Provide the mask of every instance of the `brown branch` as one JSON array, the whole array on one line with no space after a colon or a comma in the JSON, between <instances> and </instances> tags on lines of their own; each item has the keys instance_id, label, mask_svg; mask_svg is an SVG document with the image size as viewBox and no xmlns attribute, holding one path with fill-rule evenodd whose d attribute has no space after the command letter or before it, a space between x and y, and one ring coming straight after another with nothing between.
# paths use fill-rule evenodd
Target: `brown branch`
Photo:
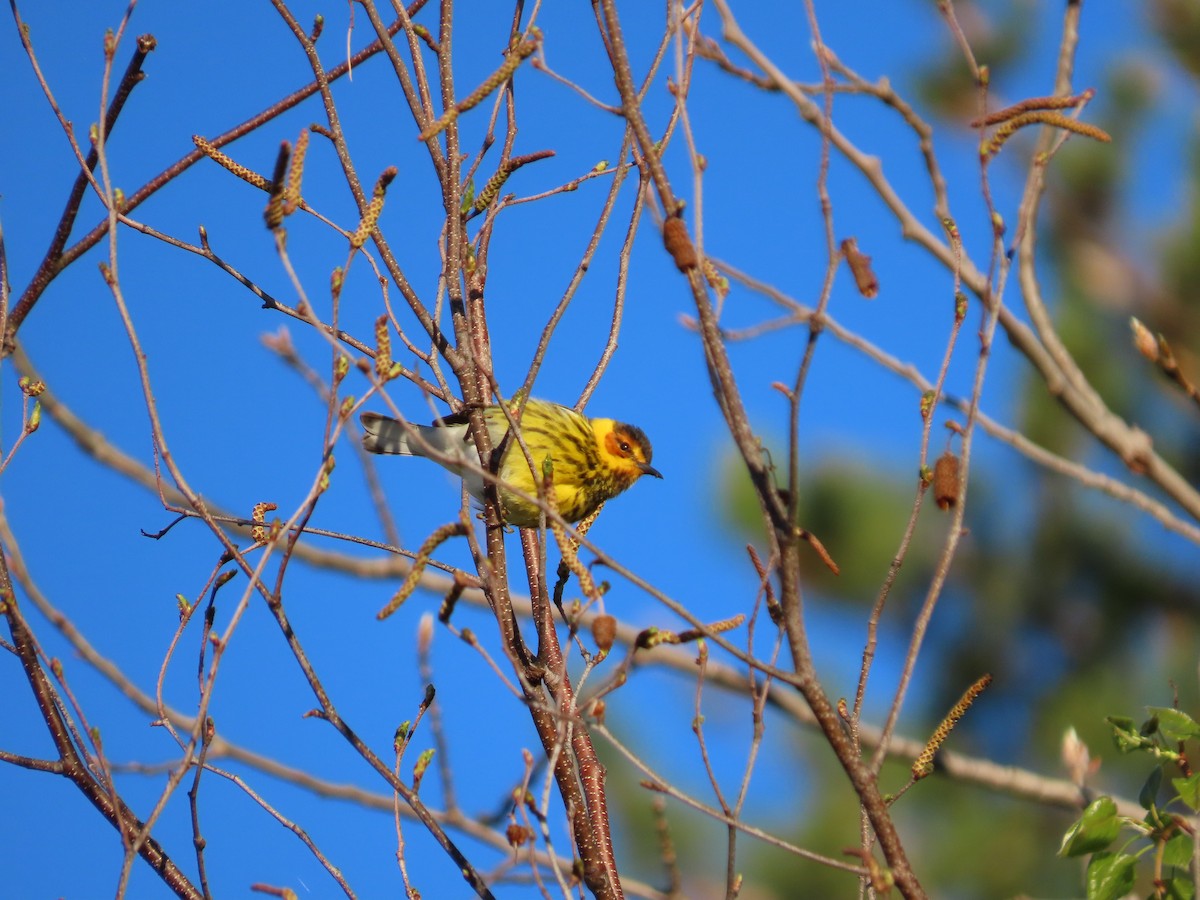
<instances>
[{"instance_id":1,"label":"brown branch","mask_svg":"<svg viewBox=\"0 0 1200 900\"><path fill-rule=\"evenodd\" d=\"M438 821L413 790L403 783L340 716L312 666L281 603L268 601L268 606L320 705L320 716L332 725L356 751L389 785L404 801L434 839L452 859L469 887L481 898L493 898L485 880L447 834Z\"/></svg>"},{"instance_id":2,"label":"brown branch","mask_svg":"<svg viewBox=\"0 0 1200 900\"><path fill-rule=\"evenodd\" d=\"M524 165L554 156L555 152L551 150L544 150L520 156L513 157L502 164L488 180L477 196L472 206L472 213L476 214L483 211L495 201L504 185L511 174Z\"/></svg>"},{"instance_id":3,"label":"brown branch","mask_svg":"<svg viewBox=\"0 0 1200 900\"><path fill-rule=\"evenodd\" d=\"M940 774L1014 797L1066 810L1078 810L1087 804L1088 796L1080 786L1063 779L1053 779L950 751L939 755ZM338 798L382 810L392 809L392 795L373 794L358 788L332 784L226 741L218 735L213 740L210 756L229 758L324 797ZM140 691L109 661L99 655L71 623L42 596L23 570L20 553L12 554L15 575L39 610L69 641L83 661L94 668L143 711L153 716L161 715L153 699ZM810 726L816 723L803 700L794 692L779 685L770 685L764 694L766 702L796 722ZM670 648L638 653L641 664L667 668L690 680L695 674L695 655ZM734 666L710 661L705 674L713 686L737 695L746 693L746 675ZM459 829L481 840L489 840L491 832L459 814L431 812L443 826ZM923 748L920 742L901 737L892 741L892 752L913 760ZM640 629L619 623L615 630L619 645L629 648L635 645ZM169 721L190 732L194 719L167 707L164 713ZM472 587L463 594L465 601L487 609L487 602L482 592ZM1116 798L1122 815L1138 816L1140 807L1133 801ZM865 745L875 746L880 732L865 725L860 728ZM0 540L12 551L11 535L0 516ZM382 566L363 573L367 577L391 578ZM528 601L518 601L517 610L524 617L531 615ZM585 629L595 618L594 614L584 613L581 619ZM503 847L502 839L494 838L493 845ZM649 896L643 886L636 892ZM632 889L637 882L625 884Z\"/></svg>"},{"instance_id":4,"label":"brown branch","mask_svg":"<svg viewBox=\"0 0 1200 900\"><path fill-rule=\"evenodd\" d=\"M94 171L99 158L97 148L93 145L85 161L85 170L77 175L49 246L27 289L13 311L12 336L57 272L58 263L76 220L89 180L88 174ZM157 43L153 35L148 34L138 37L136 48L108 107L103 132L107 136L111 134L132 91L145 77L142 66L150 52L156 49ZM12 1L11 6L21 41L40 79L41 77L27 29L17 11L16 3ZM12 339L7 329L3 335L5 345Z\"/></svg>"},{"instance_id":5,"label":"brown branch","mask_svg":"<svg viewBox=\"0 0 1200 900\"><path fill-rule=\"evenodd\" d=\"M1143 357L1156 365L1163 375L1177 386L1181 392L1200 408L1200 390L1183 372L1169 343L1161 333L1154 335L1135 317L1131 317L1130 323L1134 344Z\"/></svg>"},{"instance_id":6,"label":"brown branch","mask_svg":"<svg viewBox=\"0 0 1200 900\"><path fill-rule=\"evenodd\" d=\"M866 810L900 890L905 897L924 897L924 892L910 866L872 772L862 761L813 673L799 609L798 547L786 506L778 492L748 422L701 273L695 267L685 272L698 313L706 360L726 422L748 470L772 536L772 552L780 561L779 572L790 644L796 669L796 684L811 707L825 735ZM628 57L613 0L597 0L602 14L610 56L624 115L635 133L639 148L664 208L670 216L680 208L648 130L633 87ZM716 0L728 33L734 23L725 2Z\"/></svg>"},{"instance_id":7,"label":"brown branch","mask_svg":"<svg viewBox=\"0 0 1200 900\"><path fill-rule=\"evenodd\" d=\"M1111 412L1091 391L1064 373L1059 360L1040 342L1038 334L1006 307L999 304L999 323L1012 344L1025 356L1044 381L1049 392L1064 408L1134 471L1148 478L1194 519L1200 522L1200 494L1179 472L1156 453L1146 435ZM893 214L905 238L916 242L952 271L959 268L963 285L989 306L995 303L987 276L965 257L958 263L951 245L939 239L911 212L884 175L878 159L862 151L834 126L830 129L833 144L846 160L861 172ZM724 22L725 37L754 60L778 89L794 103L801 118L819 127L822 114L817 106L755 47L724 10L728 4L718 3ZM1079 4L1068 4L1067 12L1077 13ZM1021 273L1033 274L1029 267L1021 266Z\"/></svg>"},{"instance_id":8,"label":"brown branch","mask_svg":"<svg viewBox=\"0 0 1200 900\"><path fill-rule=\"evenodd\" d=\"M512 77L520 63L535 51L540 43L540 36L536 31L531 39L519 42L510 48L502 65L464 99L448 107L442 117L432 123L418 135L418 141L427 142L442 132L462 113L474 108L498 88Z\"/></svg>"},{"instance_id":9,"label":"brown branch","mask_svg":"<svg viewBox=\"0 0 1200 900\"><path fill-rule=\"evenodd\" d=\"M107 217L75 243L55 255L48 251L39 273L45 272L39 281L36 276L24 290L9 319L4 345L8 346L52 280L83 254L96 245L107 234L109 223ZM296 106L319 90L319 82L313 81L209 142L213 147L220 148L252 132ZM194 150L171 165L126 197L120 212L128 213L206 156L199 150ZM327 80L331 82L344 76L350 69L377 54L382 48L381 41L376 41L327 73ZM393 35L402 26L396 21L387 30ZM5 348L0 355L8 353Z\"/></svg>"},{"instance_id":10,"label":"brown branch","mask_svg":"<svg viewBox=\"0 0 1200 900\"><path fill-rule=\"evenodd\" d=\"M60 771L109 822L119 833L124 843L129 844L138 838L144 830L143 823L119 796L95 777L81 758L71 737L72 730L62 711L62 705L53 686L42 667L34 637L17 603L4 553L0 553L0 606L8 625L14 650L19 659L51 739L59 756ZM159 843L150 836L138 842L138 854L178 897L199 899L204 896L177 867Z\"/></svg>"}]
</instances>

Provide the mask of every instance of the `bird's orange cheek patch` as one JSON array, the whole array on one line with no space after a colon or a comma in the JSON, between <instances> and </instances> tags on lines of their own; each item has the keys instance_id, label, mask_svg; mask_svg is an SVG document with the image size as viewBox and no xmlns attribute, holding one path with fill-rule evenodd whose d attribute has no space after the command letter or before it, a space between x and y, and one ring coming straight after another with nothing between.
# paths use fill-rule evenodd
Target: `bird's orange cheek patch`
<instances>
[{"instance_id":1,"label":"bird's orange cheek patch","mask_svg":"<svg viewBox=\"0 0 1200 900\"><path fill-rule=\"evenodd\" d=\"M618 440L615 433L610 431L604 438L606 450L612 455L616 457L620 457L624 456L620 449Z\"/></svg>"}]
</instances>

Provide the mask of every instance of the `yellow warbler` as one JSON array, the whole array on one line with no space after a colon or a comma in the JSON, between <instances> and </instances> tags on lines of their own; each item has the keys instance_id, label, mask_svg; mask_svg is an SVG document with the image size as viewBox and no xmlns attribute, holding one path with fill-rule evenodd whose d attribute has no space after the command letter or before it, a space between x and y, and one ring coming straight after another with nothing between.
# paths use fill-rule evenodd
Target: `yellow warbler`
<instances>
[{"instance_id":1,"label":"yellow warbler","mask_svg":"<svg viewBox=\"0 0 1200 900\"><path fill-rule=\"evenodd\" d=\"M499 495L506 523L521 527L537 527L540 511L536 502L516 492L536 497L544 463L549 457L553 468L553 486L557 509L568 523L584 519L603 503L627 489L642 475L663 476L651 466L652 448L647 436L637 427L606 418L590 419L566 406L530 398L519 420L519 432L533 459L534 470L514 437L508 436L509 424L501 408L493 406L483 410L493 448L505 445L497 472ZM363 447L371 453L429 457L464 479L470 495L482 500L484 483L466 414L446 417L429 426L412 425L372 412L362 413Z\"/></svg>"}]
</instances>

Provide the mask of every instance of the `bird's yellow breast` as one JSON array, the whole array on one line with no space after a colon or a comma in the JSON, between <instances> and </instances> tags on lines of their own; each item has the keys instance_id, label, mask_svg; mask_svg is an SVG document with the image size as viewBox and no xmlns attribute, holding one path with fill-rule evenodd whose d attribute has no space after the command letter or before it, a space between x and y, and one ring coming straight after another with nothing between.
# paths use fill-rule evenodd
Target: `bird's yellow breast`
<instances>
[{"instance_id":1,"label":"bird's yellow breast","mask_svg":"<svg viewBox=\"0 0 1200 900\"><path fill-rule=\"evenodd\" d=\"M560 516L571 522L582 520L604 502L628 487L637 476L628 477L612 465L611 455L603 451L603 439L612 432L613 421L602 419L592 420L568 408L551 403L530 400L520 420L520 432L524 447L513 437L509 437L498 473L503 482L499 495L509 524L531 527L538 523L539 507L506 486L536 497L546 462L551 462L554 497ZM500 410L488 410L489 431L496 416L506 432L507 424Z\"/></svg>"}]
</instances>

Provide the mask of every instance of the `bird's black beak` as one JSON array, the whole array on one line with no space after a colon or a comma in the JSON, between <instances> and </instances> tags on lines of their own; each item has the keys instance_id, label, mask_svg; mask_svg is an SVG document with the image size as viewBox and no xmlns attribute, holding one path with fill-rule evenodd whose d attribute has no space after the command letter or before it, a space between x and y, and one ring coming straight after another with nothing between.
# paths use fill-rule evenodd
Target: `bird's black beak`
<instances>
[{"instance_id":1,"label":"bird's black beak","mask_svg":"<svg viewBox=\"0 0 1200 900\"><path fill-rule=\"evenodd\" d=\"M639 463L638 467L643 474L652 476L661 479L663 478L662 474L657 470L648 464L646 463Z\"/></svg>"}]
</instances>

